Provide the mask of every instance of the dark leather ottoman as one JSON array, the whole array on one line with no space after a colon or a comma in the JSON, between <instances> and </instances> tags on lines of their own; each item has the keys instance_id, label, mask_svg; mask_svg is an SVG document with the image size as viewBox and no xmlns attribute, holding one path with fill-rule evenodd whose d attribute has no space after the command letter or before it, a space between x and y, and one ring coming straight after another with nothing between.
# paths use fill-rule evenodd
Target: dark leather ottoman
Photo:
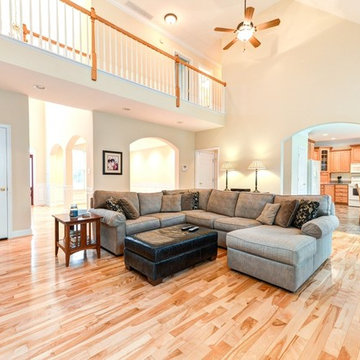
<instances>
[{"instance_id":1,"label":"dark leather ottoman","mask_svg":"<svg viewBox=\"0 0 360 360\"><path fill-rule=\"evenodd\" d=\"M162 282L163 278L194 265L205 260L215 260L217 256L217 232L201 227L196 232L190 233L180 229L188 224L181 224L173 226L149 231L126 237L124 253L125 265L127 269L134 269L146 276L148 280L152 285L156 285Z\"/></svg>"}]
</instances>

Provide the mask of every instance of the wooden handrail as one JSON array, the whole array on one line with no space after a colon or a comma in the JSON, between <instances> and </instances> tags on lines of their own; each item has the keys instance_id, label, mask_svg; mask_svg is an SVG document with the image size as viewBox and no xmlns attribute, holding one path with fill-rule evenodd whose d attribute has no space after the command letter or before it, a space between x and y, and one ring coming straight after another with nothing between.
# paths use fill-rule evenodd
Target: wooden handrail
<instances>
[{"instance_id":1,"label":"wooden handrail","mask_svg":"<svg viewBox=\"0 0 360 360\"><path fill-rule=\"evenodd\" d=\"M92 11L88 11L88 10L80 6L69 0L59 0L62 2L74 8L91 17L94 15L95 19L96 20L104 24L136 41L163 55L175 61L176 61L176 56L172 55L161 49L151 44L137 36L116 25L102 17L96 14L94 9L94 13L92 16ZM185 62L178 58L178 63L189 68L190 69L226 87L226 82L223 81L216 78Z\"/></svg>"},{"instance_id":2,"label":"wooden handrail","mask_svg":"<svg viewBox=\"0 0 360 360\"><path fill-rule=\"evenodd\" d=\"M67 50L71 52L75 52L75 53L84 57L90 57L90 55L86 53L81 51L62 43L56 41L45 36L43 36L39 34L28 29L26 24L22 24L23 30L23 41L28 43L27 36L32 33L33 36L42 40L46 42L49 42L54 45L58 45L58 46Z\"/></svg>"}]
</instances>

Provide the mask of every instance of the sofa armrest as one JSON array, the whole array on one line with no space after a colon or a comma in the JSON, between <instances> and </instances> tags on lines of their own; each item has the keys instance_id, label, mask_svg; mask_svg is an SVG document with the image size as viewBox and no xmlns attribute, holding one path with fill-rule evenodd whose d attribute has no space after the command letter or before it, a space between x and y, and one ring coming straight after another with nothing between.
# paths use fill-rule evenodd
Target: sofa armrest
<instances>
[{"instance_id":1,"label":"sofa armrest","mask_svg":"<svg viewBox=\"0 0 360 360\"><path fill-rule=\"evenodd\" d=\"M90 209L89 212L95 215L103 216L102 217L101 222L102 222L109 226L113 227L117 227L121 224L125 223L126 221L126 217L122 214L121 213L110 210L99 208L95 209Z\"/></svg>"},{"instance_id":2,"label":"sofa armrest","mask_svg":"<svg viewBox=\"0 0 360 360\"><path fill-rule=\"evenodd\" d=\"M312 236L318 239L324 236L333 232L339 225L339 221L337 217L333 215L329 215L327 216L321 216L310 221L304 224L301 229L301 232L307 235Z\"/></svg>"}]
</instances>

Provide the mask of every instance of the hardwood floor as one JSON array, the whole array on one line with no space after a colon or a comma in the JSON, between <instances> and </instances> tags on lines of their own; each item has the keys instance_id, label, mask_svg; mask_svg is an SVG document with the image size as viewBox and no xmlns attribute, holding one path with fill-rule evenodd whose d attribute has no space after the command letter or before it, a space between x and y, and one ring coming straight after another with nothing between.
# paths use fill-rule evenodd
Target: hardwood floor
<instances>
[{"instance_id":1,"label":"hardwood floor","mask_svg":"<svg viewBox=\"0 0 360 360\"><path fill-rule=\"evenodd\" d=\"M216 261L204 263L175 275L154 288L137 273L126 271L122 257L115 257L103 250L98 260L95 251L88 251L86 262L82 252L72 255L69 268L65 267L64 253L60 252L57 260L54 256L53 221L48 208L33 209L34 236L0 242L0 359L47 359L52 357L60 359L325 359L360 359L360 228L358 224L359 209L337 208L342 227L334 234L333 255L296 295L228 269L226 262L226 250L220 250Z\"/></svg>"}]
</instances>

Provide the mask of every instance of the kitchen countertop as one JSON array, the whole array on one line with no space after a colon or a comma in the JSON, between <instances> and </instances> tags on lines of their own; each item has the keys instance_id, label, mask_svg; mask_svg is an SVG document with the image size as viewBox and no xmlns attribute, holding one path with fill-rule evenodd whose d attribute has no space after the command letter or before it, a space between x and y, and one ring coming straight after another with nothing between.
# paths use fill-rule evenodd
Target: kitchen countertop
<instances>
[{"instance_id":1,"label":"kitchen countertop","mask_svg":"<svg viewBox=\"0 0 360 360\"><path fill-rule=\"evenodd\" d=\"M341 183L333 182L329 182L327 183L322 183L319 185L345 185L347 186L351 184L349 183Z\"/></svg>"}]
</instances>

